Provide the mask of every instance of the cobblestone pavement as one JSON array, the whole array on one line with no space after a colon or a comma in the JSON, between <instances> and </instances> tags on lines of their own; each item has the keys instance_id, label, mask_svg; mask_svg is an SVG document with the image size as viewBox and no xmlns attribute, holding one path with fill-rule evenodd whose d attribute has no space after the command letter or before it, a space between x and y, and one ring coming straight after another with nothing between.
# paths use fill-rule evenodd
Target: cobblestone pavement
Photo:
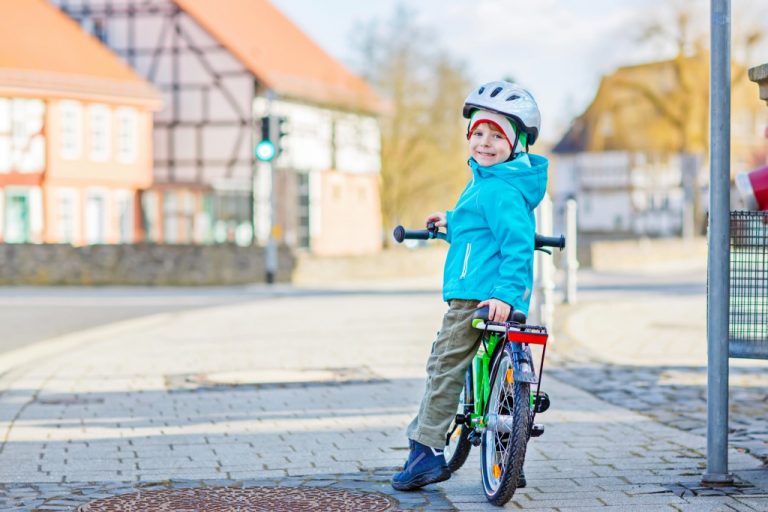
<instances>
[{"instance_id":1,"label":"cobblestone pavement","mask_svg":"<svg viewBox=\"0 0 768 512\"><path fill-rule=\"evenodd\" d=\"M552 360L556 365L551 374L597 396L601 399L639 412L663 424L706 437L707 394L706 275L702 272L680 274L642 275L590 275L587 281L589 291L582 291L579 303L574 306L563 306L558 308L559 338ZM764 361L731 359L729 381L729 439L731 446L755 456L768 464L768 364Z\"/></svg>"},{"instance_id":2,"label":"cobblestone pavement","mask_svg":"<svg viewBox=\"0 0 768 512\"><path fill-rule=\"evenodd\" d=\"M103 498L147 491L171 489L200 488L241 488L264 487L293 488L327 488L380 493L394 498L398 504L396 511L451 511L456 509L439 488L428 489L418 493L401 493L394 490L388 483L389 472L366 471L349 474L318 475L256 479L229 480L223 479L187 480L181 479L139 484L128 482L107 482L87 484L48 483L44 484L7 484L0 486L0 506L3 511L16 511L43 510L53 512L71 511L84 504Z\"/></svg>"},{"instance_id":3,"label":"cobblestone pavement","mask_svg":"<svg viewBox=\"0 0 768 512\"><path fill-rule=\"evenodd\" d=\"M66 340L64 352L56 352L56 339L40 349L40 359L29 358L0 377L0 510L72 510L88 500L143 489L195 486L283 486L322 485L384 493L398 500L400 510L498 510L484 502L480 480L478 449L452 480L416 493L397 493L387 486L388 475L406 458L404 428L416 410L424 382L424 363L444 307L435 291L399 295L391 292L323 297L294 297L158 316ZM553 408L539 418L548 431L530 444L526 465L529 487L518 492L507 508L539 511L636 510L768 510L768 487L759 478L760 461L746 454L730 451L730 464L739 477L737 486L719 490L701 489L698 482L703 470L705 441L702 436L665 426L627 408L610 404L574 387L570 381L545 377L545 387L553 398Z\"/></svg>"}]
</instances>

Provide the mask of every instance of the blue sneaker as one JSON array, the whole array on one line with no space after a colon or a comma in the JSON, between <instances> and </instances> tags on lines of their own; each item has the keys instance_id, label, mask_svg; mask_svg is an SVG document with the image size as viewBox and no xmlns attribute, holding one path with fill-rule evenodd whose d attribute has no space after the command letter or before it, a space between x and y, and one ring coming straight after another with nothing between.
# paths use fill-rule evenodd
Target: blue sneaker
<instances>
[{"instance_id":1,"label":"blue sneaker","mask_svg":"<svg viewBox=\"0 0 768 512\"><path fill-rule=\"evenodd\" d=\"M409 439L410 453L402 471L392 476L391 483L393 488L400 491L408 491L415 490L429 484L448 480L451 475L442 450L438 450Z\"/></svg>"}]
</instances>

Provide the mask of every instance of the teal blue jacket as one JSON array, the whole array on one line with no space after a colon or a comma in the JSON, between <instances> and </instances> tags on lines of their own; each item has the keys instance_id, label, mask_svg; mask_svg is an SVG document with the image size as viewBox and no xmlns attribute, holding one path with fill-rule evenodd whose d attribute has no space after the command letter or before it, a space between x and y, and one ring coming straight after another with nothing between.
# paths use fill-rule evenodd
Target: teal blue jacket
<instances>
[{"instance_id":1,"label":"teal blue jacket","mask_svg":"<svg viewBox=\"0 0 768 512\"><path fill-rule=\"evenodd\" d=\"M524 154L514 160L483 168L472 158L468 161L474 175L460 196L453 210L447 212L447 239L450 245L444 268L443 299L483 300L496 298L510 305L516 310L528 314L532 286L535 225L534 210L546 192L548 162L546 158L532 154Z\"/></svg>"}]
</instances>

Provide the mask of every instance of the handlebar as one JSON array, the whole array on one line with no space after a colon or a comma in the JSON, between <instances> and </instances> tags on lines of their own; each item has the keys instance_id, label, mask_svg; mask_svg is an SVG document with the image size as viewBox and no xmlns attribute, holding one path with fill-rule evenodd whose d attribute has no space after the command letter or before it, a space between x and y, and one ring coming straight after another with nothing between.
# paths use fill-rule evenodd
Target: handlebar
<instances>
[{"instance_id":1,"label":"handlebar","mask_svg":"<svg viewBox=\"0 0 768 512\"><path fill-rule=\"evenodd\" d=\"M434 238L434 230L406 230L403 226L399 225L394 229L393 234L394 238L398 243L402 243L405 239L416 240L426 240Z\"/></svg>"},{"instance_id":2,"label":"handlebar","mask_svg":"<svg viewBox=\"0 0 768 512\"><path fill-rule=\"evenodd\" d=\"M535 235L535 249L539 249L543 247L548 247L557 248L561 250L565 248L566 244L565 236L561 235L558 237L550 237L538 234Z\"/></svg>"},{"instance_id":3,"label":"handlebar","mask_svg":"<svg viewBox=\"0 0 768 512\"><path fill-rule=\"evenodd\" d=\"M439 231L437 227L431 222L427 230L408 230L399 224L394 230L393 235L395 240L400 243L407 239L414 240L427 240L437 238L445 239L445 234ZM565 248L566 242L565 238L562 234L558 237L548 237L537 233L535 236L535 249L543 250L542 247L548 247L557 248L561 250ZM550 252L545 250L544 252Z\"/></svg>"}]
</instances>

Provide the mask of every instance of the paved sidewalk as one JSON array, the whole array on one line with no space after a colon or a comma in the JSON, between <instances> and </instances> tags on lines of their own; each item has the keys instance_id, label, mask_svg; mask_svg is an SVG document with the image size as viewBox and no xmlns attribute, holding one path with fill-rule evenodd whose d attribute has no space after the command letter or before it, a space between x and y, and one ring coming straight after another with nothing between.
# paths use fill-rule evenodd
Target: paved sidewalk
<instances>
[{"instance_id":1,"label":"paved sidewalk","mask_svg":"<svg viewBox=\"0 0 768 512\"><path fill-rule=\"evenodd\" d=\"M321 297L301 296L156 316L37 345L39 359L28 354L0 378L0 510L71 510L93 499L145 489L208 486L311 486L379 492L399 501L399 510L495 510L482 497L477 449L452 480L416 493L397 493L387 485L388 474L406 458L404 428L416 410L423 386L424 364L444 307L434 291L397 294L391 291ZM705 442L702 436L670 428L630 410L609 404L545 373L545 387L553 398L553 408L539 418L548 431L531 443L526 467L529 483L506 508L542 511L633 510L768 510L768 490L746 481L723 491L701 490L697 484L703 470ZM760 460L732 450L731 469L753 471L760 467Z\"/></svg>"},{"instance_id":2,"label":"paved sidewalk","mask_svg":"<svg viewBox=\"0 0 768 512\"><path fill-rule=\"evenodd\" d=\"M558 367L552 374L615 404L640 412L656 421L702 436L706 436L707 389L706 275L704 270L687 272L620 274L601 273L584 274L578 305L559 307L560 336L552 356ZM732 446L768 462L768 409L765 390L768 383L768 362L761 360L731 359L729 386L729 440Z\"/></svg>"}]
</instances>

